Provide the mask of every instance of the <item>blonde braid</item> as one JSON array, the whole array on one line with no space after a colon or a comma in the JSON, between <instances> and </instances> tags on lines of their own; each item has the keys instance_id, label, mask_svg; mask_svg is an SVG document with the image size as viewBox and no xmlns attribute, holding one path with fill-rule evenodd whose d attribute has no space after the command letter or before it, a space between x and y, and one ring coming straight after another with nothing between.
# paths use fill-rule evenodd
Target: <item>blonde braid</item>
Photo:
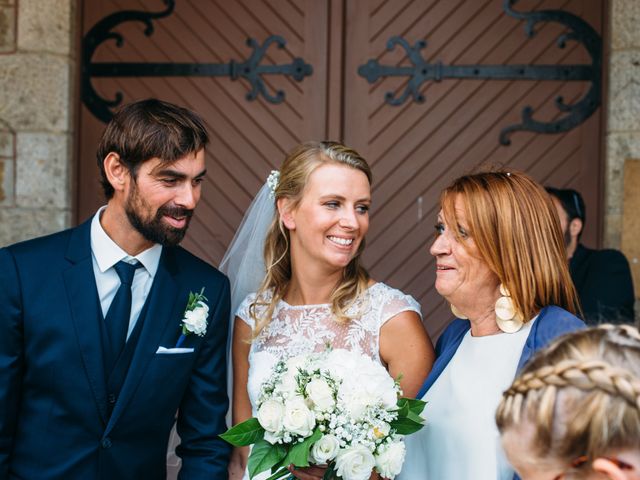
<instances>
[{"instance_id":1,"label":"blonde braid","mask_svg":"<svg viewBox=\"0 0 640 480\"><path fill-rule=\"evenodd\" d=\"M601 390L611 395L622 397L632 406L640 409L640 381L627 369L613 366L606 362L599 360L578 361L574 360L564 360L557 364L542 367L532 372L527 373L516 379L510 388L504 393L505 397L520 395L525 396L531 390L539 390L551 387L562 387L571 386L584 390Z\"/></svg>"},{"instance_id":2,"label":"blonde braid","mask_svg":"<svg viewBox=\"0 0 640 480\"><path fill-rule=\"evenodd\" d=\"M505 393L496 413L496 422L501 433L511 428L522 433L522 425L533 426L529 446L539 460L545 457L548 461L566 465L579 455L586 455L592 458L605 455L613 449L626 448L640 448L640 334L636 328L629 325L604 325L566 334L536 354Z\"/></svg>"}]
</instances>

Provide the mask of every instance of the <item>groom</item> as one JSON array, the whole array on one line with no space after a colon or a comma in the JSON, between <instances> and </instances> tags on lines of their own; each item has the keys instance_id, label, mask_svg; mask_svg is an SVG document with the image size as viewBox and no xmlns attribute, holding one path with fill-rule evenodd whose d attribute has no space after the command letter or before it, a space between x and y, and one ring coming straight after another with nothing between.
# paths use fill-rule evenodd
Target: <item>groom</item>
<instances>
[{"instance_id":1,"label":"groom","mask_svg":"<svg viewBox=\"0 0 640 480\"><path fill-rule=\"evenodd\" d=\"M208 140L202 121L193 112L152 98L122 107L106 128L97 151L101 180L108 202L90 220L73 229L0 249L0 479L164 479L168 438L175 417L182 442L176 452L182 459L181 479L226 478L229 448L216 436L224 431L227 405L225 350L229 312L229 283L224 275L176 245L183 239L199 198L205 171L204 148ZM190 302L191 293L198 295L204 289L201 303ZM183 322L187 308L193 310Z\"/></svg>"}]
</instances>

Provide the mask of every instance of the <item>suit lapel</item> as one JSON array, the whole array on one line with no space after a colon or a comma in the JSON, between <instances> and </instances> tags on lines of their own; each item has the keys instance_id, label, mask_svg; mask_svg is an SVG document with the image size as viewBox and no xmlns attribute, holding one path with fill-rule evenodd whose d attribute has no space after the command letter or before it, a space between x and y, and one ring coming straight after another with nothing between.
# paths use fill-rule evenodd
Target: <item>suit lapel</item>
<instances>
[{"instance_id":1,"label":"suit lapel","mask_svg":"<svg viewBox=\"0 0 640 480\"><path fill-rule=\"evenodd\" d=\"M93 392L102 421L106 424L108 416L106 398L106 388L102 352L100 322L101 317L91 253L90 242L90 231L91 219L72 231L66 258L72 263L71 267L63 272L64 281L70 310L86 373Z\"/></svg>"},{"instance_id":2,"label":"suit lapel","mask_svg":"<svg viewBox=\"0 0 640 480\"><path fill-rule=\"evenodd\" d=\"M175 322L175 332L179 331L180 310L181 305L177 301L177 283L175 278L178 271L171 248L164 248L157 272L147 300L146 312L137 346L121 391L107 427L107 432L111 430L130 401L158 347L161 342L162 335L170 322Z\"/></svg>"}]
</instances>

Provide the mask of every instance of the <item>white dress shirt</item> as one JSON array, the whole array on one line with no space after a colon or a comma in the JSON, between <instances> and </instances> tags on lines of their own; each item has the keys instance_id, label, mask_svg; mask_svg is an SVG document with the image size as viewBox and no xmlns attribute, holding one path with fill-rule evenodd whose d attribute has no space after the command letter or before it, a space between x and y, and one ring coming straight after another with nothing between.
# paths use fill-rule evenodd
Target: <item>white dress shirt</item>
<instances>
[{"instance_id":1,"label":"white dress shirt","mask_svg":"<svg viewBox=\"0 0 640 480\"><path fill-rule=\"evenodd\" d=\"M156 244L134 257L130 256L111 239L104 230L100 222L101 215L106 207L101 207L93 217L90 232L93 267L103 318L107 315L108 310L120 285L120 279L114 267L120 260L129 263L141 262L143 268L136 269L132 284L132 300L131 313L127 335L127 340L135 326L150 290L159 264L162 248L161 244Z\"/></svg>"}]
</instances>

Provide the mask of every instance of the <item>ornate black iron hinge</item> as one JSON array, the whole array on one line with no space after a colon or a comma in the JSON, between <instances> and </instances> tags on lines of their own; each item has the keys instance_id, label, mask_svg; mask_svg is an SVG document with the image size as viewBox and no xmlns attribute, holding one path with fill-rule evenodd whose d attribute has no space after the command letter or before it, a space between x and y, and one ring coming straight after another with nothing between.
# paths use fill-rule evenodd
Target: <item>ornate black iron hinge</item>
<instances>
[{"instance_id":1,"label":"ornate black iron hinge","mask_svg":"<svg viewBox=\"0 0 640 480\"><path fill-rule=\"evenodd\" d=\"M506 14L521 20L526 20L525 29L528 38L535 35L535 25L541 22L556 22L568 27L569 31L557 38L558 48L564 48L567 41L575 41L583 45L591 58L591 65L444 65L440 62L429 64L422 56L420 52L426 45L426 41L420 40L412 47L404 38L392 37L387 44L387 50L393 50L396 45L400 45L406 52L412 66L392 66L382 65L376 60L371 60L358 68L358 73L372 83L383 77L392 76L404 76L410 78L404 91L397 98L392 91L385 94L386 102L391 105L402 105L410 96L418 103L422 103L425 99L420 90L423 83L429 80L438 82L446 78L471 79L530 80L549 80L590 82L590 89L581 99L572 104L567 104L560 95L555 100L556 107L564 114L556 120L548 122L537 121L533 117L534 109L527 105L522 112L522 123L505 127L500 134L500 144L510 145L509 137L514 131L524 130L542 133L555 133L568 131L582 123L599 107L601 100L601 79L602 45L601 39L597 32L581 18L565 11L547 10L528 12L516 12L512 7L518 0L505 0L503 7Z\"/></svg>"},{"instance_id":2,"label":"ornate black iron hinge","mask_svg":"<svg viewBox=\"0 0 640 480\"><path fill-rule=\"evenodd\" d=\"M176 0L163 0L167 8L161 12L123 11L109 15L94 25L84 37L82 56L82 99L87 108L98 118L104 122L108 122L113 114L111 110L122 102L123 96L121 92L117 92L113 100L104 99L94 90L91 80L95 77L134 77L167 76L229 76L233 81L243 77L250 83L251 89L246 95L247 100L255 100L260 94L270 103L280 103L285 99L285 93L280 90L270 94L264 82L262 75L285 75L299 81L312 74L312 66L306 63L300 58L294 58L292 63L283 65L260 65L267 50L273 43L279 48L284 48L286 41L279 35L270 35L260 46L255 39L249 38L246 44L254 50L248 59L242 62L231 61L223 64L205 63L138 63L92 62L93 55L98 46L108 40L115 40L117 46L122 47L124 40L122 35L111 30L119 24L130 21L142 22L146 27L143 34L150 36L154 31L152 20L169 16L174 10Z\"/></svg>"}]
</instances>

